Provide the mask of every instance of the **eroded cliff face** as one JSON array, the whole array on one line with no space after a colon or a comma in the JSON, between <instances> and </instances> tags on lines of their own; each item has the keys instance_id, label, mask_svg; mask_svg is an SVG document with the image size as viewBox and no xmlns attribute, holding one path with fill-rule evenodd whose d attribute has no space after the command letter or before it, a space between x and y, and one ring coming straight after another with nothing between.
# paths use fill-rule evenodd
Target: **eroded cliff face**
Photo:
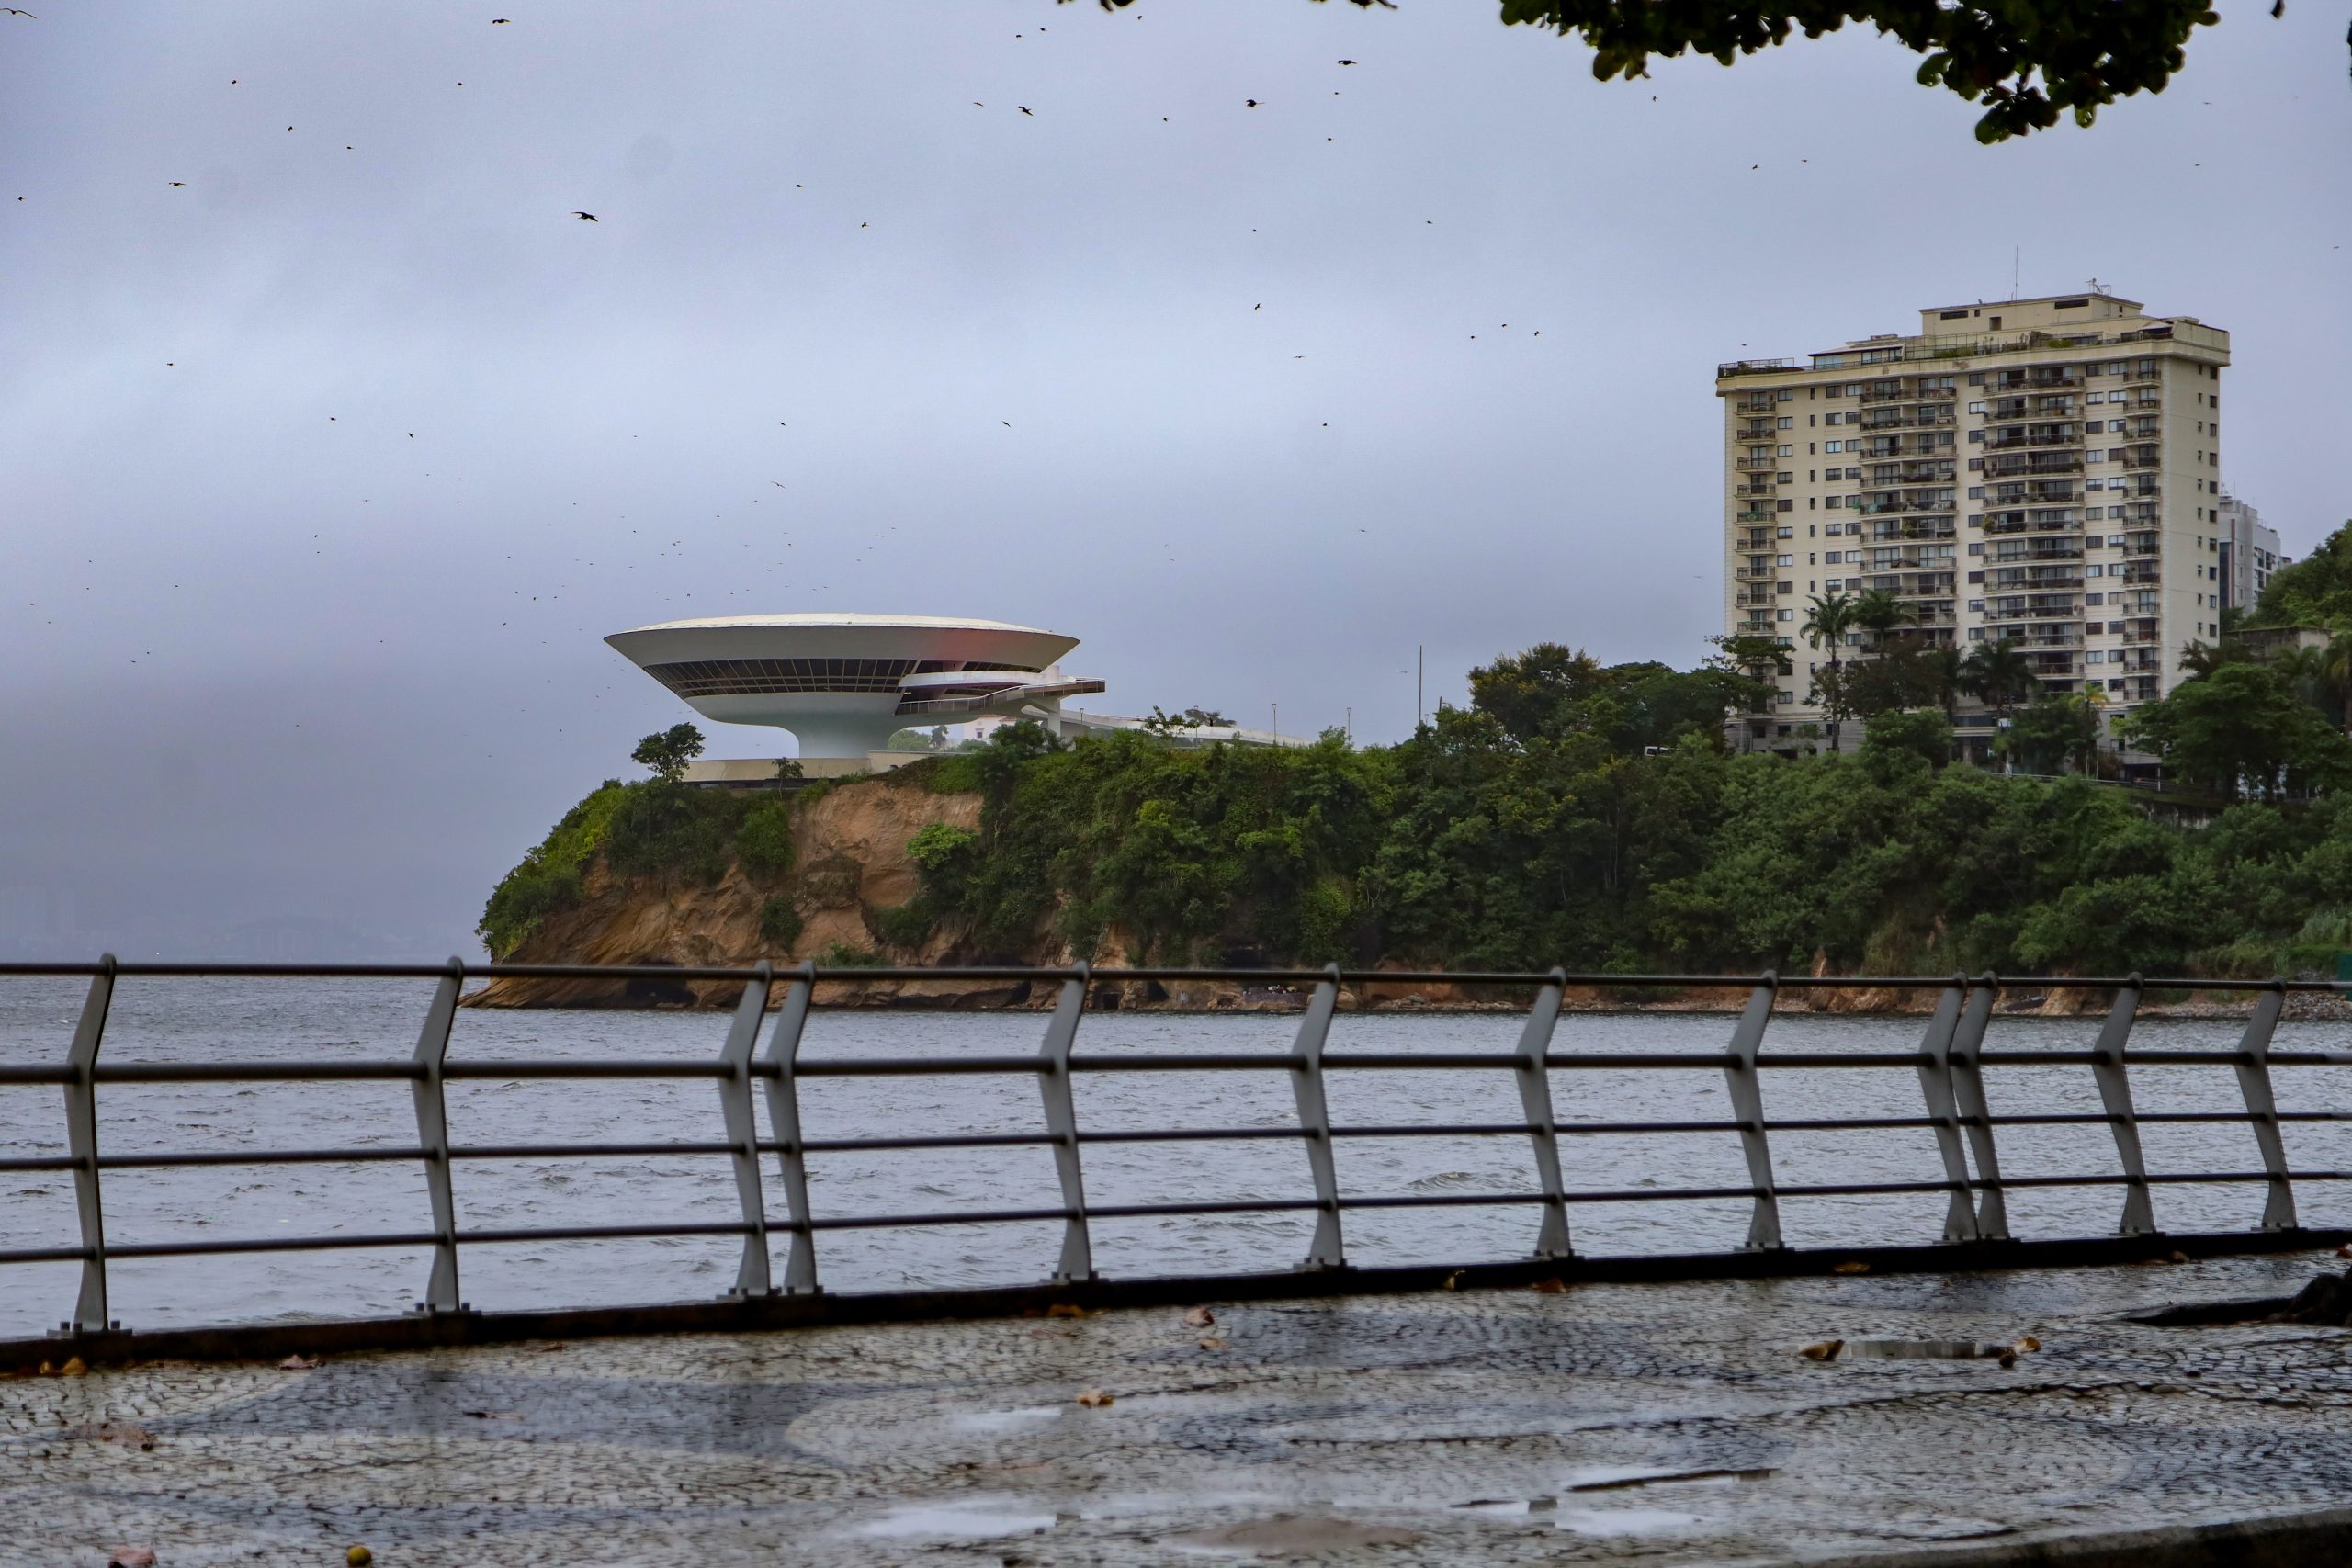
<instances>
[{"instance_id":1,"label":"eroded cliff face","mask_svg":"<svg viewBox=\"0 0 2352 1568\"><path fill-rule=\"evenodd\" d=\"M794 871L780 878L754 877L734 864L716 885L673 879L616 877L600 852L585 870L582 902L548 917L508 959L518 963L744 966L765 959L782 967L840 947L873 951L881 947L868 923L868 912L907 905L921 890L920 870L907 850L912 836L932 822L977 829L981 806L977 794L940 794L869 780L825 790L793 814ZM467 1000L472 1006L639 1006L663 1002L731 1006L741 988L729 982L691 981L620 987L607 982L499 979ZM762 906L777 895L790 899L803 924L787 952L761 933ZM934 933L921 949L893 951L887 956L900 963L937 962L945 953L947 940ZM849 1000L866 987L827 986L823 1001Z\"/></svg>"}]
</instances>

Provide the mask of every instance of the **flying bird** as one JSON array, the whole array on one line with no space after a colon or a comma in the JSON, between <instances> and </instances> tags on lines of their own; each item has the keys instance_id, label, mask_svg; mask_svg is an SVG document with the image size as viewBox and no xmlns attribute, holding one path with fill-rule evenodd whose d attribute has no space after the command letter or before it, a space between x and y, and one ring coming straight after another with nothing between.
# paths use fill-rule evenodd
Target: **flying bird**
<instances>
[{"instance_id":1,"label":"flying bird","mask_svg":"<svg viewBox=\"0 0 2352 1568\"><path fill-rule=\"evenodd\" d=\"M1336 63L1341 66L1351 66L1357 64L1356 61L1350 59L1340 59Z\"/></svg>"},{"instance_id":2,"label":"flying bird","mask_svg":"<svg viewBox=\"0 0 2352 1568\"><path fill-rule=\"evenodd\" d=\"M5 14L17 16L31 19L39 19L34 14L16 7L0 7L0 14Z\"/></svg>"},{"instance_id":3,"label":"flying bird","mask_svg":"<svg viewBox=\"0 0 2352 1568\"><path fill-rule=\"evenodd\" d=\"M173 181L168 184L174 187L181 187L185 186L186 182Z\"/></svg>"},{"instance_id":4,"label":"flying bird","mask_svg":"<svg viewBox=\"0 0 2352 1568\"><path fill-rule=\"evenodd\" d=\"M1025 106L1017 106L1021 114L1034 118L1034 112Z\"/></svg>"},{"instance_id":5,"label":"flying bird","mask_svg":"<svg viewBox=\"0 0 2352 1568\"><path fill-rule=\"evenodd\" d=\"M585 211L574 210L571 215L580 220L592 222L600 221L594 215Z\"/></svg>"},{"instance_id":6,"label":"flying bird","mask_svg":"<svg viewBox=\"0 0 2352 1568\"><path fill-rule=\"evenodd\" d=\"M511 19L503 17L492 18L491 25L508 25Z\"/></svg>"},{"instance_id":7,"label":"flying bird","mask_svg":"<svg viewBox=\"0 0 2352 1568\"><path fill-rule=\"evenodd\" d=\"M1253 98L1245 100L1245 106L1253 109L1259 106L1259 101Z\"/></svg>"}]
</instances>

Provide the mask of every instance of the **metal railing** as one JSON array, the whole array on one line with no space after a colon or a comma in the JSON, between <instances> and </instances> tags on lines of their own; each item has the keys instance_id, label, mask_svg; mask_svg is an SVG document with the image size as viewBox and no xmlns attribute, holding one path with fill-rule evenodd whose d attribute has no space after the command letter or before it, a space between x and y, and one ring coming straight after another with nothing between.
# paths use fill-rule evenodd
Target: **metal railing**
<instances>
[{"instance_id":1,"label":"metal railing","mask_svg":"<svg viewBox=\"0 0 2352 1568\"><path fill-rule=\"evenodd\" d=\"M2120 1236L2158 1235L2153 1191L2167 1183L2259 1183L2267 1192L2257 1235L2297 1228L2296 1184L2352 1180L2352 1170L2290 1170L2281 1133L2284 1122L2352 1121L2352 1111L2279 1111L2272 1069L2352 1065L2352 1051L2273 1050L2272 1036L2290 992L2346 993L2343 983L2199 979L1650 976L1162 969L817 968L490 964L331 966L117 963L0 965L0 976L88 976L88 993L63 1062L0 1065L0 1089L51 1086L62 1089L65 1155L0 1158L0 1173L71 1172L80 1232L75 1245L0 1248L0 1268L77 1262L81 1274L67 1335L119 1331L107 1307L110 1261L342 1248L428 1249L421 1313L469 1313L458 1281L465 1248L541 1241L740 1235L735 1300L820 1291L819 1238L845 1231L955 1224L1059 1224L1057 1284L1093 1280L1092 1223L1258 1212L1313 1216L1305 1270L1346 1268L1345 1218L1361 1211L1469 1206L1531 1209L1533 1259L1574 1258L1570 1213L1583 1205L1744 1201L1750 1206L1744 1252L1783 1248L1782 1200L1945 1194L1940 1245L2011 1241L2005 1194L2023 1188L2120 1187ZM437 983L410 1055L371 1061L107 1062L100 1054L117 982L128 977L430 978ZM365 1162L422 1165L430 1227L369 1233L108 1242L102 1177L114 1170ZM469 979L734 982L743 987L718 1053L707 1059L469 1059L447 1052L462 987ZM114 1085L347 1082L407 1082L417 1133L413 1145L107 1154L98 1145L100 1089ZM741 1217L724 1222L461 1228L456 1199L459 1166L474 1161L615 1156L721 1156L730 1163ZM1028 1055L810 1058L801 1048L819 985L946 979L1057 986L1039 1050ZM453 1081L706 1079L714 1087L720 1136L702 1141L458 1145L451 1137L445 1091ZM1097 987L1120 983L1237 982L1311 987L1289 1051L1078 1054L1080 1025ZM816 1213L809 1195L810 1154L1024 1146L1050 1148L1057 1185L1029 1207L899 1213ZM816 1079L967 1075L1033 1077L1039 1092L1039 1122L1031 1132L838 1136L807 1125L799 1089ZM1288 1142L1304 1149L1304 1192L1291 1198L1090 1203L1082 1156L1093 1145L1209 1141ZM1343 988L1464 986L1529 998L1514 1048L1503 1051L1327 1050ZM1078 1074L1274 1073L1291 1083L1295 1125L1082 1128L1072 1090ZM1616 997L1695 987L1744 987L1747 998L1722 1051L1661 1053L1558 1048L1555 1032L1568 987L1600 987ZM1536 1179L1532 1190L1374 1195L1343 1191L1332 1153L1340 1140L1435 1136L1527 1138ZM1423 1124L1335 1124L1325 1096L1331 1075L1365 1071L1510 1075L1521 1108L1519 1121ZM1766 1051L1767 1032L1781 993L1861 988L1938 994L1917 1047L1869 1052ZM1564 1145L1589 1138L1693 1134L1736 1138L1747 1179L1730 1185L1597 1189L1570 1186ZM1727 1115L1669 1121L1558 1121L1551 1076L1625 1069L1721 1074ZM1917 1179L1783 1183L1774 1174L1776 1133L1930 1132L1939 1168ZM1918 1114L1790 1118L1769 1111L1765 1077L1822 1070L1916 1073ZM2235 1049L2143 1051L2129 1043L2142 998L2151 990L2252 993L2256 1004ZM2112 993L2095 1043L2085 1049L1994 1049L1984 1043L1999 994L2019 988ZM2081 1124L2111 1128L2114 1169L2005 1178L1996 1136L2001 1130ZM2153 1173L2141 1148L2143 1125L2244 1122L2258 1168ZM1988 1069L2086 1066L2102 1110L1995 1114L1986 1093ZM2129 1069L2143 1066L2229 1067L2243 1111L2136 1111ZM780 1281L769 1244L786 1238Z\"/></svg>"}]
</instances>

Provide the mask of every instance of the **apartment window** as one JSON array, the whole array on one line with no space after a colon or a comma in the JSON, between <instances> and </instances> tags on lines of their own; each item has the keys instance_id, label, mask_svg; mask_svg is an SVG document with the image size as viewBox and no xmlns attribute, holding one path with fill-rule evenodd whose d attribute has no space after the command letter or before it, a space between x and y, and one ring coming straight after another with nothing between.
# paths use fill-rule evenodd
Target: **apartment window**
<instances>
[{"instance_id":1,"label":"apartment window","mask_svg":"<svg viewBox=\"0 0 2352 1568\"><path fill-rule=\"evenodd\" d=\"M2120 692L2125 689L2126 682L2121 679L2109 679L2108 687L2110 691Z\"/></svg>"},{"instance_id":2,"label":"apartment window","mask_svg":"<svg viewBox=\"0 0 2352 1568\"><path fill-rule=\"evenodd\" d=\"M2122 434L2125 429L2125 422L2121 420L2111 420L2107 423L2107 431L2110 434Z\"/></svg>"},{"instance_id":3,"label":"apartment window","mask_svg":"<svg viewBox=\"0 0 2352 1568\"><path fill-rule=\"evenodd\" d=\"M1861 390L1861 382L1850 382L1844 385L1842 395L1849 397L1860 397Z\"/></svg>"},{"instance_id":4,"label":"apartment window","mask_svg":"<svg viewBox=\"0 0 2352 1568\"><path fill-rule=\"evenodd\" d=\"M1781 430L1793 429L1792 416L1779 416L1776 422L1776 428ZM2121 426L2119 421L2116 429L2120 430Z\"/></svg>"},{"instance_id":5,"label":"apartment window","mask_svg":"<svg viewBox=\"0 0 2352 1568\"><path fill-rule=\"evenodd\" d=\"M2108 547L2120 549L2123 547L2125 541L2123 536L2109 536L2107 541Z\"/></svg>"},{"instance_id":6,"label":"apartment window","mask_svg":"<svg viewBox=\"0 0 2352 1568\"><path fill-rule=\"evenodd\" d=\"M1836 523L1830 523L1823 526L1823 534L1831 536L1837 536L1842 534L1842 525Z\"/></svg>"},{"instance_id":7,"label":"apartment window","mask_svg":"<svg viewBox=\"0 0 2352 1568\"><path fill-rule=\"evenodd\" d=\"M1781 457L1788 457L1792 456L1792 445L1787 444L1781 444L1777 446L1775 456Z\"/></svg>"},{"instance_id":8,"label":"apartment window","mask_svg":"<svg viewBox=\"0 0 2352 1568\"><path fill-rule=\"evenodd\" d=\"M2119 376L2126 373L2126 363L2122 361L2112 361L2106 364L2105 369L2107 374Z\"/></svg>"},{"instance_id":9,"label":"apartment window","mask_svg":"<svg viewBox=\"0 0 2352 1568\"><path fill-rule=\"evenodd\" d=\"M1832 425L1842 425L1845 422L1845 417L1842 412L1833 412L1826 415L1825 423Z\"/></svg>"},{"instance_id":10,"label":"apartment window","mask_svg":"<svg viewBox=\"0 0 2352 1568\"><path fill-rule=\"evenodd\" d=\"M2108 459L2109 454L2104 449L2088 449L2086 453L2086 462L2100 462Z\"/></svg>"},{"instance_id":11,"label":"apartment window","mask_svg":"<svg viewBox=\"0 0 2352 1568\"><path fill-rule=\"evenodd\" d=\"M2103 392L2094 391L2087 394L2085 400L2087 405L2097 405L2105 404L2108 396Z\"/></svg>"},{"instance_id":12,"label":"apartment window","mask_svg":"<svg viewBox=\"0 0 2352 1568\"><path fill-rule=\"evenodd\" d=\"M1980 541L1968 543L1967 552L1971 557L1981 557L1984 552L1984 544Z\"/></svg>"},{"instance_id":13,"label":"apartment window","mask_svg":"<svg viewBox=\"0 0 2352 1568\"><path fill-rule=\"evenodd\" d=\"M1967 602L1967 607L1971 613L1982 613L1984 605L1984 601L1981 599L1972 599Z\"/></svg>"},{"instance_id":14,"label":"apartment window","mask_svg":"<svg viewBox=\"0 0 2352 1568\"><path fill-rule=\"evenodd\" d=\"M1844 443L1840 440L1833 440L1823 443L1823 449L1826 454L1840 454L1844 449Z\"/></svg>"},{"instance_id":15,"label":"apartment window","mask_svg":"<svg viewBox=\"0 0 2352 1568\"><path fill-rule=\"evenodd\" d=\"M1793 512L1793 498L1780 498L1777 502L1777 510L1781 512ZM2120 516L2120 509L2116 510Z\"/></svg>"},{"instance_id":16,"label":"apartment window","mask_svg":"<svg viewBox=\"0 0 2352 1568\"><path fill-rule=\"evenodd\" d=\"M2086 575L2093 579L2104 576L2104 566L2098 563L2091 563L2086 567Z\"/></svg>"},{"instance_id":17,"label":"apartment window","mask_svg":"<svg viewBox=\"0 0 2352 1568\"><path fill-rule=\"evenodd\" d=\"M2107 520L2120 520L2124 516L2125 509L2120 505L2110 505L2107 509ZM1788 503L1783 502L1782 505L1785 509ZM2117 541L2119 547L2120 541Z\"/></svg>"},{"instance_id":18,"label":"apartment window","mask_svg":"<svg viewBox=\"0 0 2352 1568\"><path fill-rule=\"evenodd\" d=\"M1791 567L1793 563L1793 554L1781 554L1776 558L1775 565L1783 568Z\"/></svg>"},{"instance_id":19,"label":"apartment window","mask_svg":"<svg viewBox=\"0 0 2352 1568\"><path fill-rule=\"evenodd\" d=\"M2097 635L2101 633L2104 629L2101 622L2090 622L2086 625L2085 630L2087 635ZM2095 597L2086 596L2086 603L2098 603Z\"/></svg>"},{"instance_id":20,"label":"apartment window","mask_svg":"<svg viewBox=\"0 0 2352 1568\"><path fill-rule=\"evenodd\" d=\"M1779 400L1786 401L1793 400L1793 389L1778 389L1777 395Z\"/></svg>"},{"instance_id":21,"label":"apartment window","mask_svg":"<svg viewBox=\"0 0 2352 1568\"><path fill-rule=\"evenodd\" d=\"M1981 371L1967 373L1967 384L1973 386L1982 386L1985 384L1985 373Z\"/></svg>"},{"instance_id":22,"label":"apartment window","mask_svg":"<svg viewBox=\"0 0 2352 1568\"><path fill-rule=\"evenodd\" d=\"M2089 491L2102 491L2106 485L2106 481L2100 478L2094 477L2086 479L2085 483L2086 490Z\"/></svg>"},{"instance_id":23,"label":"apartment window","mask_svg":"<svg viewBox=\"0 0 2352 1568\"><path fill-rule=\"evenodd\" d=\"M1973 626L1968 629L1968 639L1972 641L1983 640L1984 637L1984 628L1978 626Z\"/></svg>"},{"instance_id":24,"label":"apartment window","mask_svg":"<svg viewBox=\"0 0 2352 1568\"><path fill-rule=\"evenodd\" d=\"M1979 485L1968 486L1968 498L1972 500L1984 500L1985 487Z\"/></svg>"},{"instance_id":25,"label":"apartment window","mask_svg":"<svg viewBox=\"0 0 2352 1568\"><path fill-rule=\"evenodd\" d=\"M1967 407L1967 412L1972 414L1984 414L1987 405L1984 400L1970 401Z\"/></svg>"},{"instance_id":26,"label":"apartment window","mask_svg":"<svg viewBox=\"0 0 2352 1568\"><path fill-rule=\"evenodd\" d=\"M1822 558L1825 564L1831 565L1838 565L1842 563L1842 554L1839 550L1825 551Z\"/></svg>"},{"instance_id":27,"label":"apartment window","mask_svg":"<svg viewBox=\"0 0 2352 1568\"><path fill-rule=\"evenodd\" d=\"M1826 581L1826 592L1835 593L1842 591L1842 580L1832 579Z\"/></svg>"},{"instance_id":28,"label":"apartment window","mask_svg":"<svg viewBox=\"0 0 2352 1568\"><path fill-rule=\"evenodd\" d=\"M2085 657L2086 664L2098 664L2105 662L2105 654L2100 650L2093 649L2086 652Z\"/></svg>"},{"instance_id":29,"label":"apartment window","mask_svg":"<svg viewBox=\"0 0 2352 1568\"><path fill-rule=\"evenodd\" d=\"M1973 444L1981 444L1984 438L1984 432L1981 429L1971 429L1968 433L1968 440Z\"/></svg>"},{"instance_id":30,"label":"apartment window","mask_svg":"<svg viewBox=\"0 0 2352 1568\"><path fill-rule=\"evenodd\" d=\"M1777 621L1785 622L1792 621L1795 618L1793 609L1784 607L1777 610L1775 617Z\"/></svg>"},{"instance_id":31,"label":"apartment window","mask_svg":"<svg viewBox=\"0 0 2352 1568\"><path fill-rule=\"evenodd\" d=\"M1792 538L1793 535L1792 525L1781 525L1777 530L1777 537L1783 539ZM2120 547L2120 536L2116 542ZM1784 507L1788 504L1784 502Z\"/></svg>"}]
</instances>

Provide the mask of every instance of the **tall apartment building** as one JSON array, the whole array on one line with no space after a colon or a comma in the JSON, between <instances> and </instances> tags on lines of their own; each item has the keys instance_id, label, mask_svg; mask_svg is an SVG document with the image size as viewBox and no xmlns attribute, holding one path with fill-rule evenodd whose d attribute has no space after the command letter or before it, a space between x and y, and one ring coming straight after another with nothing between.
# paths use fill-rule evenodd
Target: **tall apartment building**
<instances>
[{"instance_id":1,"label":"tall apartment building","mask_svg":"<svg viewBox=\"0 0 2352 1568\"><path fill-rule=\"evenodd\" d=\"M2262 525L2257 509L2241 500L2224 493L2220 502L2222 605L2251 611L2275 570L2290 561L2282 555L2278 533Z\"/></svg>"},{"instance_id":2,"label":"tall apartment building","mask_svg":"<svg viewBox=\"0 0 2352 1568\"><path fill-rule=\"evenodd\" d=\"M2114 714L2170 691L2185 648L2215 637L2224 602L2218 390L2229 334L2189 317L2147 317L2137 301L2094 293L1923 310L1917 335L1881 334L1795 360L1741 360L1718 367L1716 388L1724 408L1725 633L1774 636L1789 649L1770 713L1747 716L1736 729L1743 748L1781 749L1822 716L1807 698L1827 651L1808 647L1802 631L1813 598L1887 590L1915 612L1919 638L1961 649L2009 638L2052 692L2095 691ZM1994 719L1964 704L1960 730L1971 752L1982 753Z\"/></svg>"}]
</instances>

